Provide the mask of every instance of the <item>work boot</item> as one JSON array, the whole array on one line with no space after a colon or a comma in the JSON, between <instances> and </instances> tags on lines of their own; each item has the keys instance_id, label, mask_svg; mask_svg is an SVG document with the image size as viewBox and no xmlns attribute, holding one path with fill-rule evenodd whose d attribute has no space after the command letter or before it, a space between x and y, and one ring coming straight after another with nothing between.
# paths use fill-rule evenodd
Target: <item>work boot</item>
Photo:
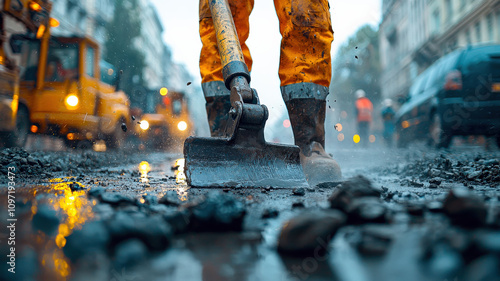
<instances>
[{"instance_id":1,"label":"work boot","mask_svg":"<svg viewBox=\"0 0 500 281\"><path fill-rule=\"evenodd\" d=\"M229 110L231 109L230 96L222 96L216 97L206 98L206 108L210 131L212 137L225 137L225 132L228 121L229 115Z\"/></svg>"},{"instance_id":2,"label":"work boot","mask_svg":"<svg viewBox=\"0 0 500 281\"><path fill-rule=\"evenodd\" d=\"M202 87L206 102L206 108L210 131L212 137L225 137L225 131L229 116L229 110L231 109L230 96L230 92L225 86L223 81L214 81L210 82L202 83Z\"/></svg>"},{"instance_id":3,"label":"work boot","mask_svg":"<svg viewBox=\"0 0 500 281\"><path fill-rule=\"evenodd\" d=\"M311 187L324 182L336 182L340 181L342 177L340 167L336 161L328 154L324 151L325 141L325 130L324 126L326 105L326 101L312 98L304 98L302 99L291 99L285 102L287 107L294 135L295 143L301 150L300 155L302 167L307 180Z\"/></svg>"}]
</instances>

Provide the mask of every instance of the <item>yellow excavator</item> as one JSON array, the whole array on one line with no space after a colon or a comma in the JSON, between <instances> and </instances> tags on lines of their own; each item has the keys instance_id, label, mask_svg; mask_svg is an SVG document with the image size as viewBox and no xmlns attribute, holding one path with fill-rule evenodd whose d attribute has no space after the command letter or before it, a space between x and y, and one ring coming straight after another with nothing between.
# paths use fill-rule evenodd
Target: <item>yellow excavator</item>
<instances>
[{"instance_id":1,"label":"yellow excavator","mask_svg":"<svg viewBox=\"0 0 500 281\"><path fill-rule=\"evenodd\" d=\"M69 147L87 147L97 140L105 140L108 148L117 148L123 143L125 131L130 121L129 101L124 92L119 90L119 74L113 66L100 60L100 45L91 38L79 36L62 37L50 35L50 25L56 26L55 20L49 18L47 24L40 24L36 33L18 34L11 35L10 44L13 53L20 55L20 67L18 72L18 99L17 122L22 130L17 130L17 139L26 133L26 127L31 133L55 135L62 138ZM39 3L39 11L49 16L51 7L49 1L20 1L29 7L34 3ZM23 146L24 142L19 141L16 145ZM7 134L16 138L16 134ZM10 8L14 5L12 1Z\"/></svg>"},{"instance_id":2,"label":"yellow excavator","mask_svg":"<svg viewBox=\"0 0 500 281\"><path fill-rule=\"evenodd\" d=\"M194 133L194 124L191 119L188 105L184 93L175 91L169 91L165 88L161 88L159 92L163 96L162 103L158 104L154 113L141 114L139 126L135 126L136 130L136 134L144 145L144 148L165 149L175 150L180 149L185 139Z\"/></svg>"},{"instance_id":3,"label":"yellow excavator","mask_svg":"<svg viewBox=\"0 0 500 281\"><path fill-rule=\"evenodd\" d=\"M12 55L8 46L9 39L13 29L20 32L22 31L33 36L41 38L49 29L51 21L49 16L52 6L51 1L33 0L1 0L0 23L0 141L7 147L22 146L25 144L29 130L29 118L27 108L19 104L19 79L20 69L19 62Z\"/></svg>"}]
</instances>

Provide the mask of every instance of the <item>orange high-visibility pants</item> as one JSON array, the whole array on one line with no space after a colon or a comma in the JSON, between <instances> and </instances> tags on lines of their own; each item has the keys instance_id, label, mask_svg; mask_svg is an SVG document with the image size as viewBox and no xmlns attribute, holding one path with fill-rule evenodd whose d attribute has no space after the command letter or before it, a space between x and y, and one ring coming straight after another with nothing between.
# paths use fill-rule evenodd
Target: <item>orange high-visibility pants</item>
<instances>
[{"instance_id":1,"label":"orange high-visibility pants","mask_svg":"<svg viewBox=\"0 0 500 281\"><path fill-rule=\"evenodd\" d=\"M305 84L305 89L312 89L319 93L318 86L323 90L320 99L326 98L331 78L331 59L330 52L333 35L328 0L273 0L280 24L280 32L282 36L279 71L282 89L286 86L301 83L302 87L294 88L293 92L302 92ZM203 44L200 57L200 72L204 86L208 86L212 82L223 81L221 60L218 52L217 41L209 7L208 0L200 0L200 17L199 28L201 40ZM249 17L254 5L254 0L228 0L247 67L251 72L252 60L246 41L249 35ZM221 93L229 94L229 90L223 92L218 82L216 87L203 87L206 96L220 95L212 92L217 90ZM302 97L293 94L291 96Z\"/></svg>"}]
</instances>

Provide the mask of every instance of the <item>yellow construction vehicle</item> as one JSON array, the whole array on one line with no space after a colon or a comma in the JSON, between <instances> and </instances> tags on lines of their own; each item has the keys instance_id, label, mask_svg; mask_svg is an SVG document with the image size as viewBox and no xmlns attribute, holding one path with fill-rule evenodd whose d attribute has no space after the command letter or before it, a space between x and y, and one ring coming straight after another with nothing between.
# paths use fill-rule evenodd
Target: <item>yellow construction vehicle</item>
<instances>
[{"instance_id":1,"label":"yellow construction vehicle","mask_svg":"<svg viewBox=\"0 0 500 281\"><path fill-rule=\"evenodd\" d=\"M137 134L145 147L159 149L181 149L183 143L186 138L194 133L194 127L189 114L189 110L187 102L183 93L171 91L167 91L165 87L159 90L163 97L162 102L156 106L156 113L146 113L141 116L139 126L135 126Z\"/></svg>"},{"instance_id":2,"label":"yellow construction vehicle","mask_svg":"<svg viewBox=\"0 0 500 281\"><path fill-rule=\"evenodd\" d=\"M120 146L124 139L124 132L129 121L129 100L123 92L118 90L119 74L111 65L101 61L99 44L87 37L55 37L50 35L50 27L58 25L57 20L49 18L52 5L48 0L4 0L2 16L0 58L0 89L2 98L0 108L0 135L5 146L24 146L28 133L49 134L63 138L68 146L73 147L88 145L99 139L105 140L107 147L112 148ZM12 56L20 55L20 63L13 65L14 59L7 58L5 50L6 34L3 24L4 15L8 15L25 25L28 33L12 34L9 39Z\"/></svg>"},{"instance_id":3,"label":"yellow construction vehicle","mask_svg":"<svg viewBox=\"0 0 500 281\"><path fill-rule=\"evenodd\" d=\"M0 141L5 147L22 146L25 144L29 130L30 120L29 122L28 110L25 105L19 103L19 66L18 62L9 51L8 44L12 30L19 32L25 32L34 37L40 38L49 31L50 24L56 24L55 20L49 17L52 5L51 1L45 0L1 0L0 23Z\"/></svg>"},{"instance_id":4,"label":"yellow construction vehicle","mask_svg":"<svg viewBox=\"0 0 500 281\"><path fill-rule=\"evenodd\" d=\"M119 75L112 65L100 60L99 44L87 37L54 37L38 39L24 36L16 36L17 51L22 54L22 61L25 66L20 76L20 92L19 103L26 106L29 111L31 123L30 129L32 133L38 133L55 135L63 138L68 146L77 147L83 144L88 144L100 139L104 139L108 148L115 148L120 146L124 139L124 132L130 119L129 106L129 100L123 91L118 91Z\"/></svg>"}]
</instances>

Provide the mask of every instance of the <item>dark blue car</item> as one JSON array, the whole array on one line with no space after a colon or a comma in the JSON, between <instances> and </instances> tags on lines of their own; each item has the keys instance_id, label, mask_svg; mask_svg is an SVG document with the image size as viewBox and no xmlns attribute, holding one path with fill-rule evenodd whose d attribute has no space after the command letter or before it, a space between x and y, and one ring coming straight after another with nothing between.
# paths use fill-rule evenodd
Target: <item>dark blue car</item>
<instances>
[{"instance_id":1,"label":"dark blue car","mask_svg":"<svg viewBox=\"0 0 500 281\"><path fill-rule=\"evenodd\" d=\"M500 147L500 45L481 45L457 50L442 57L416 78L409 91L408 98L397 113L396 118L396 127L398 138L398 146L404 147L411 141L419 139L427 140L429 144L439 148L449 146L454 135L476 135L495 136Z\"/></svg>"}]
</instances>

